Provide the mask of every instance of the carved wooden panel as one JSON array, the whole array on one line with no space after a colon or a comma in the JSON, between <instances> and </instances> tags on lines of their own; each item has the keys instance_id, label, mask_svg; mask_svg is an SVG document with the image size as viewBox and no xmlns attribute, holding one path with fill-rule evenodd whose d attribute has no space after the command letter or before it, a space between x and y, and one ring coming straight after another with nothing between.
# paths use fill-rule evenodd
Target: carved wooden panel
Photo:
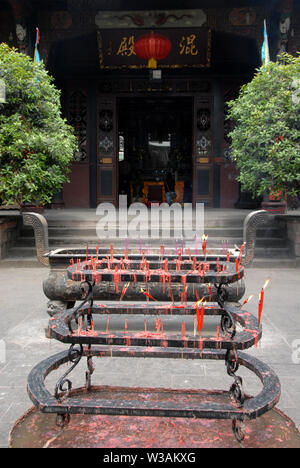
<instances>
[{"instance_id":1,"label":"carved wooden panel","mask_svg":"<svg viewBox=\"0 0 300 468\"><path fill-rule=\"evenodd\" d=\"M117 134L117 121L116 100L116 96L104 96L100 94L98 100L98 115L97 120L98 136L97 140L98 144L97 153L98 151L98 176L97 199L98 203L105 201L116 203L117 201L117 172L118 166L117 155L118 151Z\"/></svg>"},{"instance_id":2,"label":"carved wooden panel","mask_svg":"<svg viewBox=\"0 0 300 468\"><path fill-rule=\"evenodd\" d=\"M209 206L213 206L213 100L210 93L198 95L195 99L194 110L194 188L193 190L195 202L202 202Z\"/></svg>"},{"instance_id":3,"label":"carved wooden panel","mask_svg":"<svg viewBox=\"0 0 300 468\"><path fill-rule=\"evenodd\" d=\"M90 182L89 163L90 161L88 143L88 101L86 84L83 82L69 82L66 86L65 100L66 114L69 124L73 126L76 135L78 139L78 149L74 154L74 159L71 166L71 171L69 175L70 183L65 184L63 190L63 198L66 207L80 207L84 208L90 206Z\"/></svg>"},{"instance_id":4,"label":"carved wooden panel","mask_svg":"<svg viewBox=\"0 0 300 468\"><path fill-rule=\"evenodd\" d=\"M81 87L68 92L68 121L73 127L78 140L79 149L76 152L73 159L77 162L84 162L88 160L87 143L87 95L84 89Z\"/></svg>"}]
</instances>

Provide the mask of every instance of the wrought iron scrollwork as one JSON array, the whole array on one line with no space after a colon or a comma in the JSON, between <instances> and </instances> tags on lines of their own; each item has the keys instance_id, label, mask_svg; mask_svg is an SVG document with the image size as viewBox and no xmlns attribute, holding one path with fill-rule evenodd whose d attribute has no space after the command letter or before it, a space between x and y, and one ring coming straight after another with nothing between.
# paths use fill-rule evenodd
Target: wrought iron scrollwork
<instances>
[{"instance_id":1,"label":"wrought iron scrollwork","mask_svg":"<svg viewBox=\"0 0 300 468\"><path fill-rule=\"evenodd\" d=\"M227 351L225 359L225 363L227 370L228 375L232 377L234 377L235 374L239 368L238 357L237 351L235 350L231 350L231 349Z\"/></svg>"},{"instance_id":2,"label":"wrought iron scrollwork","mask_svg":"<svg viewBox=\"0 0 300 468\"><path fill-rule=\"evenodd\" d=\"M80 304L80 305L75 308L73 314L68 318L67 323L70 333L73 334L73 331L71 323L72 322L72 318L74 318L77 325L79 324L79 318L81 317L83 322L84 318L84 314L79 312L84 304L89 303L90 308L94 307L93 306L94 299L93 298L93 289L96 283L85 280L86 281L82 282L80 286L84 299ZM87 315L87 319L88 327L91 327L92 317L93 319L92 314L90 310ZM88 287L87 291L84 287L86 283Z\"/></svg>"},{"instance_id":3,"label":"wrought iron scrollwork","mask_svg":"<svg viewBox=\"0 0 300 468\"><path fill-rule=\"evenodd\" d=\"M230 395L234 402L235 401L238 405L238 406L242 407L244 403L245 399L244 394L242 387L243 383L242 378L239 376L234 376L234 383L231 385L230 390Z\"/></svg>"},{"instance_id":4,"label":"wrought iron scrollwork","mask_svg":"<svg viewBox=\"0 0 300 468\"><path fill-rule=\"evenodd\" d=\"M243 441L245 437L244 422L240 420L234 419L232 422L232 429L237 441L240 442L242 442Z\"/></svg>"},{"instance_id":5,"label":"wrought iron scrollwork","mask_svg":"<svg viewBox=\"0 0 300 468\"><path fill-rule=\"evenodd\" d=\"M236 334L236 325L234 320L231 314L228 310L224 309L223 308L223 313L221 319L221 329L224 334L229 335L232 340Z\"/></svg>"},{"instance_id":6,"label":"wrought iron scrollwork","mask_svg":"<svg viewBox=\"0 0 300 468\"><path fill-rule=\"evenodd\" d=\"M58 381L55 387L54 395L56 399L61 401L66 398L67 398L72 388L72 382L66 378L72 371L77 365L81 359L83 354L83 348L82 344L79 345L79 349L72 344L69 349L68 356L69 362L74 363L63 375ZM61 397L58 392L63 392L63 396ZM64 387L67 386L67 388Z\"/></svg>"},{"instance_id":7,"label":"wrought iron scrollwork","mask_svg":"<svg viewBox=\"0 0 300 468\"><path fill-rule=\"evenodd\" d=\"M221 329L224 334L229 335L232 340L236 334L236 325L235 320L234 320L232 315L226 306L226 302L228 298L228 293L226 289L224 284L220 284L217 286L216 284L217 292L217 301L219 305L222 310L221 323Z\"/></svg>"},{"instance_id":8,"label":"wrought iron scrollwork","mask_svg":"<svg viewBox=\"0 0 300 468\"><path fill-rule=\"evenodd\" d=\"M225 363L227 370L228 375L234 378L234 381L230 388L229 393L231 398L240 409L244 405L245 397L244 392L242 387L243 385L243 381L241 377L236 375L236 373L239 369L238 354L236 350L231 349L227 351L225 359ZM233 420L232 428L236 439L240 442L244 439L245 435L243 422L239 420Z\"/></svg>"},{"instance_id":9,"label":"wrought iron scrollwork","mask_svg":"<svg viewBox=\"0 0 300 468\"><path fill-rule=\"evenodd\" d=\"M227 350L226 358L225 359L225 363L227 370L228 375L234 378L234 382L230 388L230 394L232 398L239 407L243 406L245 399L244 393L242 388L243 382L241 377L235 375L239 368L238 358L238 354L236 350Z\"/></svg>"}]
</instances>

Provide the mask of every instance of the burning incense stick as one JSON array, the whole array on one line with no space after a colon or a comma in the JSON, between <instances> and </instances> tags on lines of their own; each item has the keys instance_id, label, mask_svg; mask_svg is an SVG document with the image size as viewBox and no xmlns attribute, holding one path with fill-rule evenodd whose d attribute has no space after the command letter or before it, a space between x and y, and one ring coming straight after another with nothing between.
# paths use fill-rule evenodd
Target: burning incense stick
<instances>
[{"instance_id":1,"label":"burning incense stick","mask_svg":"<svg viewBox=\"0 0 300 468\"><path fill-rule=\"evenodd\" d=\"M130 285L130 282L127 282L129 283L125 283L127 284L123 287L122 292L120 298L120 300L121 302L124 297Z\"/></svg>"},{"instance_id":2,"label":"burning incense stick","mask_svg":"<svg viewBox=\"0 0 300 468\"><path fill-rule=\"evenodd\" d=\"M243 303L241 306L241 308L245 305L250 302L253 297L253 295L250 295Z\"/></svg>"},{"instance_id":3,"label":"burning incense stick","mask_svg":"<svg viewBox=\"0 0 300 468\"><path fill-rule=\"evenodd\" d=\"M145 291L141 288L141 292L147 297L153 300L159 302L147 292Z\"/></svg>"}]
</instances>

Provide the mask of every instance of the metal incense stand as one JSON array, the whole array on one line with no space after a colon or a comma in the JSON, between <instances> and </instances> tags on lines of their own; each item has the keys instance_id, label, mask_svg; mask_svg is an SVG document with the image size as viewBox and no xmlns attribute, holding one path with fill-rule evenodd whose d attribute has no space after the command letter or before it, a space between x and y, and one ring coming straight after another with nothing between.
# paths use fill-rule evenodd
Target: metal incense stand
<instances>
[{"instance_id":1,"label":"metal incense stand","mask_svg":"<svg viewBox=\"0 0 300 468\"><path fill-rule=\"evenodd\" d=\"M49 333L52 338L71 345L69 350L50 357L33 368L28 378L28 394L39 412L57 414L57 425L65 427L73 414L104 415L222 419L231 420L234 434L239 443L245 436L244 422L257 418L273 408L280 398L280 382L269 366L241 351L257 344L262 335L262 329L256 318L244 310L239 301L228 301L234 287L236 298L244 294L244 287L239 288L244 276L244 268L239 257L210 259L203 256L192 257L185 255L115 255L103 257L93 258L72 264L67 270L69 280L81 283L83 302L78 306L51 317L49 324ZM130 394L123 397L119 387L109 387L109 392L101 393L101 387L93 387L91 381L94 368L93 358L106 356L148 358L224 360L228 375L234 380L223 401L210 397L210 392L202 390L192 398L186 398L187 390L174 390L173 397L157 399L157 389L130 389ZM166 332L159 325L155 332L141 331L130 332L126 329L122 332L100 331L95 329L94 317L103 314L140 314L156 316L168 315L197 316L197 334L188 335L184 329L177 333ZM133 284L138 292L148 296L148 302L124 303L120 300L108 305L94 303L94 290L103 283L113 285L119 298L126 294L126 287ZM237 373L240 365L257 374L263 385L261 392L255 397L244 396L242 379ZM87 368L85 376L85 390L81 393L73 389L70 374L82 358L87 358ZM216 336L202 336L203 319L207 316L220 316L220 333ZM58 381L53 394L48 391L44 382L47 375L66 363L72 364ZM170 300L157 302L149 292L154 283ZM181 301L172 301L172 290L181 291ZM187 301L187 290L198 300L194 303Z\"/></svg>"}]
</instances>

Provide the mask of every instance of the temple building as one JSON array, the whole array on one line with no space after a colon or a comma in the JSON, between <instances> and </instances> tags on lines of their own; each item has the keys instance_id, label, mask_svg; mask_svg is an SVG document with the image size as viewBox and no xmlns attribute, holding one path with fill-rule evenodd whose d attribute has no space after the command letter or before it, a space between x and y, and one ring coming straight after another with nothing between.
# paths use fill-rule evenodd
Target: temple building
<instances>
[{"instance_id":1,"label":"temple building","mask_svg":"<svg viewBox=\"0 0 300 468\"><path fill-rule=\"evenodd\" d=\"M33 57L36 27L40 30L40 56L62 93L63 113L73 127L78 137L79 148L71 168L70 181L53 200L53 206L92 208L103 202L118 204L119 194L127 194L129 202L137 200L147 203L165 201L165 182L168 172L172 173L177 202L203 202L206 206L218 208L251 207L250 198L243 194L236 179L238 172L230 157L230 131L232 123L226 119L227 102L237 96L241 85L249 82L260 65L265 19L267 26L271 59L275 61L278 53L285 51L295 55L300 45L300 0L188 0L184 2L177 0L126 0L0 0L0 40ZM148 67L148 60L137 55L135 45L143 36L160 37L159 48L164 41L171 46L166 57L157 60L157 66Z\"/></svg>"}]
</instances>

